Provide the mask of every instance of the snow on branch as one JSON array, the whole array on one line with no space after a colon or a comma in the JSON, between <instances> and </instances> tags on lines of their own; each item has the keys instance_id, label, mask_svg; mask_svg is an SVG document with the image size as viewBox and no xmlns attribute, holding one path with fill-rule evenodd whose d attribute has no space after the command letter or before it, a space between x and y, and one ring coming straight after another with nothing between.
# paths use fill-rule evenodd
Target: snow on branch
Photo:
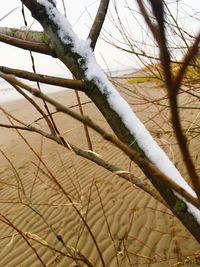
<instances>
[{"instance_id":1,"label":"snow on branch","mask_svg":"<svg viewBox=\"0 0 200 267\"><path fill-rule=\"evenodd\" d=\"M187 183L165 153L159 146L145 127L137 117L128 104L120 95L107 78L102 70L97 63L90 45L90 40L80 40L73 30L66 18L55 8L55 4L49 1L43 0L37 0L37 2L44 7L49 20L52 21L57 29L57 33L61 42L69 48L70 48L72 52L78 55L77 59L79 67L84 73L84 79L93 82L105 97L111 109L117 113L125 127L129 130L130 134L134 136L135 140L148 159L162 172L169 177L181 187L194 197L197 196L191 187ZM200 224L200 210L195 207L175 192L174 193L187 205L187 209L196 219Z\"/></svg>"}]
</instances>

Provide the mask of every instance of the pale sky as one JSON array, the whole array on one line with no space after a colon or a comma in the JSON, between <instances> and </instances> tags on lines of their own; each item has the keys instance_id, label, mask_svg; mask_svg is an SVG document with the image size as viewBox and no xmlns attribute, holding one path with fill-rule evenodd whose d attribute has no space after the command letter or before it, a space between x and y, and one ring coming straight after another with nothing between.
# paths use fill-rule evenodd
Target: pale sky
<instances>
[{"instance_id":1,"label":"pale sky","mask_svg":"<svg viewBox=\"0 0 200 267\"><path fill-rule=\"evenodd\" d=\"M86 38L94 16L99 4L100 0L65 0L68 18L73 27L74 31L83 39ZM121 18L127 30L132 36L133 40L145 41L150 44L148 37L142 30L145 26L142 18L137 13L137 6L135 0L117 0L118 10ZM103 40L99 40L95 51L97 60L102 67L106 69L106 65L111 69L119 69L132 66L137 68L138 66L136 60L129 54L123 53L107 44ZM182 4L175 16L182 18L181 25L192 34L199 31L200 27L198 18L200 11L200 0L183 0L179 0ZM31 62L29 52L19 49L14 48L8 45L0 43L0 49L1 61L0 65L4 65L10 67L31 70ZM1 7L0 14L0 19L13 8L18 7L14 12L4 19L0 21L0 27L4 26L20 28L25 25L21 14L21 0L6 0ZM47 56L41 55L34 53L37 71L43 73L54 74L61 73L65 73L65 66L57 60L51 58ZM121 38L114 24L118 23L116 18L112 3L110 5L110 13L104 25L105 32L120 40ZM29 26L34 22L28 11L26 15ZM60 11L63 11L62 0L57 0ZM41 29L35 21L32 27L34 29ZM175 2L174 7L177 1L171 0L166 1L169 3ZM192 18L189 18L189 14L196 15ZM113 14L114 18L110 15Z\"/></svg>"}]
</instances>

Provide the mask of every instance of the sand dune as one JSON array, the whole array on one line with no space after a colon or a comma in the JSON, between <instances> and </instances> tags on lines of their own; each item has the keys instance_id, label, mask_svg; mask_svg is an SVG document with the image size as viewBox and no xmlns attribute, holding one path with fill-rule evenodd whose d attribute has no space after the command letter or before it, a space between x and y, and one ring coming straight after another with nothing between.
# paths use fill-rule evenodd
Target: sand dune
<instances>
[{"instance_id":1,"label":"sand dune","mask_svg":"<svg viewBox=\"0 0 200 267\"><path fill-rule=\"evenodd\" d=\"M105 266L113 267L118 266L151 266L155 267L164 266L197 266L197 257L199 257L199 246L195 240L170 212L167 208L149 195L129 182L78 156L51 141L41 138L38 134L22 133L42 160L43 164L14 130L1 129L0 136L0 142L1 148L9 158L16 168L17 174L2 155L0 158L0 206L1 214L7 218L16 229L0 221L0 267L14 267L18 266L29 267L38 267L43 266L54 267L79 266L77 262L65 256L70 252L72 256L75 248L90 261L94 266L103 266L98 250L100 250ZM55 114L54 117L61 132L67 140L84 148L87 146L82 125L68 117L61 114ZM130 163L126 156L106 142L94 132L90 131L95 151L103 156L107 160L126 170L130 168ZM38 114L24 101L17 101L6 105L7 110L26 122L31 123L38 118ZM77 103L73 91L55 94L55 98L69 106ZM102 117L91 103L83 107L86 112L106 127ZM133 174L137 177L144 178L139 170L132 163L131 167ZM79 214L80 214L87 224L96 240L96 245L84 223ZM40 127L47 129L44 121L39 121ZM6 118L1 113L0 120L6 123ZM83 262L79 261L80 266L86 266ZM82 101L87 101L87 97L82 97ZM36 252L42 260L42 263L37 257ZM58 187L56 183L60 184L62 189ZM59 241L61 235L63 243ZM45 247L50 246L55 250Z\"/></svg>"}]
</instances>

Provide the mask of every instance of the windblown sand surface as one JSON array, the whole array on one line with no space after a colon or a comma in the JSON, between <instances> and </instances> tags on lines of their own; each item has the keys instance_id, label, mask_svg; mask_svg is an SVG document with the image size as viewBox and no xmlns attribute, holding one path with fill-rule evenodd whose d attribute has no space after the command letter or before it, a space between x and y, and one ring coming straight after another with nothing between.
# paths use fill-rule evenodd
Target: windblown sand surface
<instances>
[{"instance_id":1,"label":"windblown sand surface","mask_svg":"<svg viewBox=\"0 0 200 267\"><path fill-rule=\"evenodd\" d=\"M165 206L161 204L148 194L136 187L131 183L78 156L49 140L43 138L37 134L28 132L21 132L23 136L29 143L33 151L26 143L14 130L1 128L0 135L0 148L6 155L11 163L0 154L0 210L1 214L0 229L0 267L38 267L43 266L54 267L86 266L82 261L77 262L66 256L67 252L73 256L74 249L78 249L80 253L90 260L94 267L103 266L98 250L100 250L106 267L146 266L198 266L198 258L200 254L200 247L194 239ZM138 104L141 100L136 93L139 87L130 93L127 86L124 95L129 98L138 114L146 122L147 126L172 158L176 156L176 149L170 145L170 139L160 135L161 127L165 130L169 122L166 113L159 117L153 116L159 111L155 107L144 104L142 108ZM106 160L125 170L131 170L135 177L144 179L142 173L118 150L106 142L98 135L92 131L90 133L94 151L99 154ZM68 141L87 150L87 144L82 125L65 115L55 113L54 118L62 136ZM26 101L22 100L5 105L7 111L24 121L47 130L46 123L42 120L32 123L40 116ZM56 99L69 106L77 105L74 92L68 91L53 95ZM105 128L109 129L104 120L92 104L83 105L85 112L98 122ZM162 96L161 90L151 88L146 94L156 94L156 97ZM96 241L94 241L78 212L84 218ZM8 123L6 117L1 112L0 117L1 123ZM83 95L82 102L89 101ZM42 263L38 258L37 254L41 257ZM57 182L61 185L62 189L58 187ZM72 108L78 111L77 107ZM58 251L62 251L61 255Z\"/></svg>"}]
</instances>

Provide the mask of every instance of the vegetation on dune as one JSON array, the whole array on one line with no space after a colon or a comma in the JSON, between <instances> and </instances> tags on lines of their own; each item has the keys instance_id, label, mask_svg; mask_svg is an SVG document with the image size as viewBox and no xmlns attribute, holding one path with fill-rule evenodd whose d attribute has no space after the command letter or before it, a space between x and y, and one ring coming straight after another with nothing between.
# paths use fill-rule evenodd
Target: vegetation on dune
<instances>
[{"instance_id":1,"label":"vegetation on dune","mask_svg":"<svg viewBox=\"0 0 200 267\"><path fill-rule=\"evenodd\" d=\"M161 83L161 80L158 78L152 75L148 76L149 75L142 77L136 77L129 79L128 78L128 82L129 84L133 84L148 83Z\"/></svg>"},{"instance_id":2,"label":"vegetation on dune","mask_svg":"<svg viewBox=\"0 0 200 267\"><path fill-rule=\"evenodd\" d=\"M162 74L162 66L159 64L155 64L157 65L150 65L143 68L139 71L143 74L141 76L137 76L137 74L136 73L136 77L132 77L127 79L127 82L130 84L150 83L155 83L160 85L161 86L165 83L164 78ZM190 82L191 83L196 83L199 81L200 77L200 68L196 66L192 65L189 65L185 73L183 81L187 81L189 78ZM177 74L180 66L180 63L171 63L172 73L173 77L176 77ZM196 59L195 61L197 64L200 60L200 57L199 59Z\"/></svg>"}]
</instances>

